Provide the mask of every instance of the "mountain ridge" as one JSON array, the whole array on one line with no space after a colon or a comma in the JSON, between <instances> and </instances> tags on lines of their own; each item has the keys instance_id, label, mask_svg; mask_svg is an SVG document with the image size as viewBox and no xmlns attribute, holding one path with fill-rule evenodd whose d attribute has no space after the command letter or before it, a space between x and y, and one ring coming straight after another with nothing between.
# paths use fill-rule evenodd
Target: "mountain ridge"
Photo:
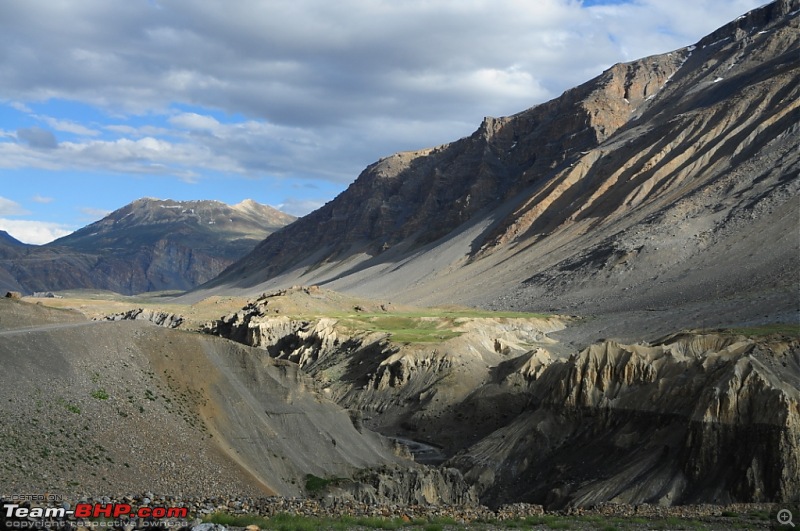
<instances>
[{"instance_id":1,"label":"mountain ridge","mask_svg":"<svg viewBox=\"0 0 800 531\"><path fill-rule=\"evenodd\" d=\"M189 289L211 278L250 250L267 235L292 222L294 217L251 200L230 206L218 201L180 201L142 198L110 213L103 218L73 233L42 246L6 246L6 255L0 263L2 284L24 292L87 289L109 290L128 295L148 291Z\"/></svg>"}]
</instances>

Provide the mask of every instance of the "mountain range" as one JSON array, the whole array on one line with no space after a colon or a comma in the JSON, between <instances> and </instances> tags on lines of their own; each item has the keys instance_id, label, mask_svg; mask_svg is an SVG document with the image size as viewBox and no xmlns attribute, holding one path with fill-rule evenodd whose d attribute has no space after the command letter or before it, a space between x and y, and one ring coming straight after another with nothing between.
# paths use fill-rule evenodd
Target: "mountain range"
<instances>
[{"instance_id":1,"label":"mountain range","mask_svg":"<svg viewBox=\"0 0 800 531\"><path fill-rule=\"evenodd\" d=\"M295 218L271 207L248 200L233 206L216 201L176 201L145 198L136 201L73 233L43 246L25 245L5 234L0 240L0 288L29 292L80 289L108 290L127 295L149 291L170 290L187 290L213 278L223 269L248 252L269 234L292 222Z\"/></svg>"}]
</instances>

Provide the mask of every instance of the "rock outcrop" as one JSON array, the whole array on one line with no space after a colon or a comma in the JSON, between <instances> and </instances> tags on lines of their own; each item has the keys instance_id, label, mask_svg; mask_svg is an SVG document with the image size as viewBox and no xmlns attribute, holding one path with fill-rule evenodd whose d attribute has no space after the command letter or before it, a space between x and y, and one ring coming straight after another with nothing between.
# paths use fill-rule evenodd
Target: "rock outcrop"
<instances>
[{"instance_id":1,"label":"rock outcrop","mask_svg":"<svg viewBox=\"0 0 800 531\"><path fill-rule=\"evenodd\" d=\"M409 468L393 466L359 471L352 479L328 490L325 494L332 496L339 500L347 500L374 505L397 504L410 506L421 505L445 506L450 505L463 506L478 505L479 501L475 489L466 482L458 470L445 468L439 469L424 467Z\"/></svg>"},{"instance_id":2,"label":"rock outcrop","mask_svg":"<svg viewBox=\"0 0 800 531\"><path fill-rule=\"evenodd\" d=\"M601 502L671 504L753 502L791 502L800 490L800 342L796 339L753 340L740 337L709 335L687 335L656 346L605 343L592 346L566 360L555 361L527 386L528 402L523 412L512 422L447 462L465 472L468 479L477 483L485 503L498 504L513 499L544 504L549 507L591 506Z\"/></svg>"},{"instance_id":3,"label":"rock outcrop","mask_svg":"<svg viewBox=\"0 0 800 531\"><path fill-rule=\"evenodd\" d=\"M401 313L360 317L362 313L354 309L351 315L339 310L337 318L321 317L300 318L275 312L274 308L286 299L310 298L310 291L300 288L261 296L238 312L206 324L202 331L266 350L271 357L292 362L314 377L320 391L343 407L360 413L364 425L385 434L425 440L453 453L495 429L508 415L492 418L503 405L491 398L474 398L487 383L499 385L516 364L525 365L525 375L534 374L551 359L547 349L557 345L547 334L564 328L564 320L557 317L423 317L407 318ZM446 326L451 338L420 341L397 341L389 330L371 329L384 320L407 320L410 326ZM477 423L460 422L453 409L474 399L482 404L482 421ZM331 291L317 290L312 296L323 298L335 296Z\"/></svg>"},{"instance_id":4,"label":"rock outcrop","mask_svg":"<svg viewBox=\"0 0 800 531\"><path fill-rule=\"evenodd\" d=\"M181 316L173 313L151 310L147 310L139 308L106 316L101 320L110 321L139 320L149 321L159 326L167 328L179 328L183 323L185 319Z\"/></svg>"}]
</instances>

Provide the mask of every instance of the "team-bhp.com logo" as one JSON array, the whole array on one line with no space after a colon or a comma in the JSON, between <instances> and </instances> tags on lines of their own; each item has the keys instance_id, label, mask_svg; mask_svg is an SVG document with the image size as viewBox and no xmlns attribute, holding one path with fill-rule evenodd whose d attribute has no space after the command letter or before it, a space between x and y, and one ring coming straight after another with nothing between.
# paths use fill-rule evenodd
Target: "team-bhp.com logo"
<instances>
[{"instance_id":1,"label":"team-bhp.com logo","mask_svg":"<svg viewBox=\"0 0 800 531\"><path fill-rule=\"evenodd\" d=\"M131 504L121 503L110 503L106 504L96 503L77 503L72 510L65 507L32 507L28 504L21 505L17 503L4 503L2 510L3 522L6 527L21 528L26 527L51 527L46 522L55 522L69 520L93 520L103 522L107 520L117 522L124 520L138 519L153 522L166 519L185 519L188 515L188 508L182 507L145 506L134 508Z\"/></svg>"}]
</instances>

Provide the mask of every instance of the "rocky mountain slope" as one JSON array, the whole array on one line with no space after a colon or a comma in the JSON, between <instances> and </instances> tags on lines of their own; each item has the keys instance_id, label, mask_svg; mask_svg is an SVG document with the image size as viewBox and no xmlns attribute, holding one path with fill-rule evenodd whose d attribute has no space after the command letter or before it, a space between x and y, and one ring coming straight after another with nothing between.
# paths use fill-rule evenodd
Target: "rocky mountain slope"
<instances>
[{"instance_id":1,"label":"rocky mountain slope","mask_svg":"<svg viewBox=\"0 0 800 531\"><path fill-rule=\"evenodd\" d=\"M255 294L267 288L298 284L318 284L338 290L419 303L461 303L499 308L550 309L586 314L652 310L671 311L677 327L761 320L795 320L798 312L796 291L799 263L800 155L800 42L797 37L800 6L797 0L778 0L738 18L690 47L612 67L596 78L551 101L506 118L486 118L474 135L436 148L390 156L368 167L342 195L281 233L271 236L195 296L217 293Z\"/></svg>"},{"instance_id":2,"label":"rocky mountain slope","mask_svg":"<svg viewBox=\"0 0 800 531\"><path fill-rule=\"evenodd\" d=\"M215 201L180 201L145 199L138 200L71 234L44 246L20 246L0 240L0 280L7 288L28 292L85 288L109 290L124 294L163 290L186 290L205 282L248 252L267 235L292 222L294 217L250 200L231 206Z\"/></svg>"},{"instance_id":3,"label":"rocky mountain slope","mask_svg":"<svg viewBox=\"0 0 800 531\"><path fill-rule=\"evenodd\" d=\"M17 247L22 247L26 245L10 235L5 231L0 230L0 245L4 246Z\"/></svg>"},{"instance_id":4,"label":"rocky mountain slope","mask_svg":"<svg viewBox=\"0 0 800 531\"><path fill-rule=\"evenodd\" d=\"M292 361L316 379L324 395L358 414L358 423L409 444L419 461L460 469L486 505L524 501L556 508L612 503L672 505L677 503L792 502L800 490L800 345L797 336L776 334L758 338L727 331L679 334L654 343L629 345L604 340L576 352L552 338L561 329L572 326L572 319L519 314L459 313L454 310L397 310L377 302L370 306L315 287L290 289L261 297L238 312L207 324L204 331L263 349L273 358ZM409 339L402 320L413 321L417 330L427 327L436 333Z\"/></svg>"},{"instance_id":5,"label":"rocky mountain slope","mask_svg":"<svg viewBox=\"0 0 800 531\"><path fill-rule=\"evenodd\" d=\"M486 503L495 504L511 497L557 507L567 505L589 506L602 502L671 504L775 501L792 502L800 489L800 411L797 406L800 396L800 343L795 339L758 340L711 334L676 337L656 345L623 345L611 342L595 344L576 355L550 365L537 376L524 375L529 401L525 411L510 423L454 457L448 464L467 471L467 478L476 481Z\"/></svg>"}]
</instances>

